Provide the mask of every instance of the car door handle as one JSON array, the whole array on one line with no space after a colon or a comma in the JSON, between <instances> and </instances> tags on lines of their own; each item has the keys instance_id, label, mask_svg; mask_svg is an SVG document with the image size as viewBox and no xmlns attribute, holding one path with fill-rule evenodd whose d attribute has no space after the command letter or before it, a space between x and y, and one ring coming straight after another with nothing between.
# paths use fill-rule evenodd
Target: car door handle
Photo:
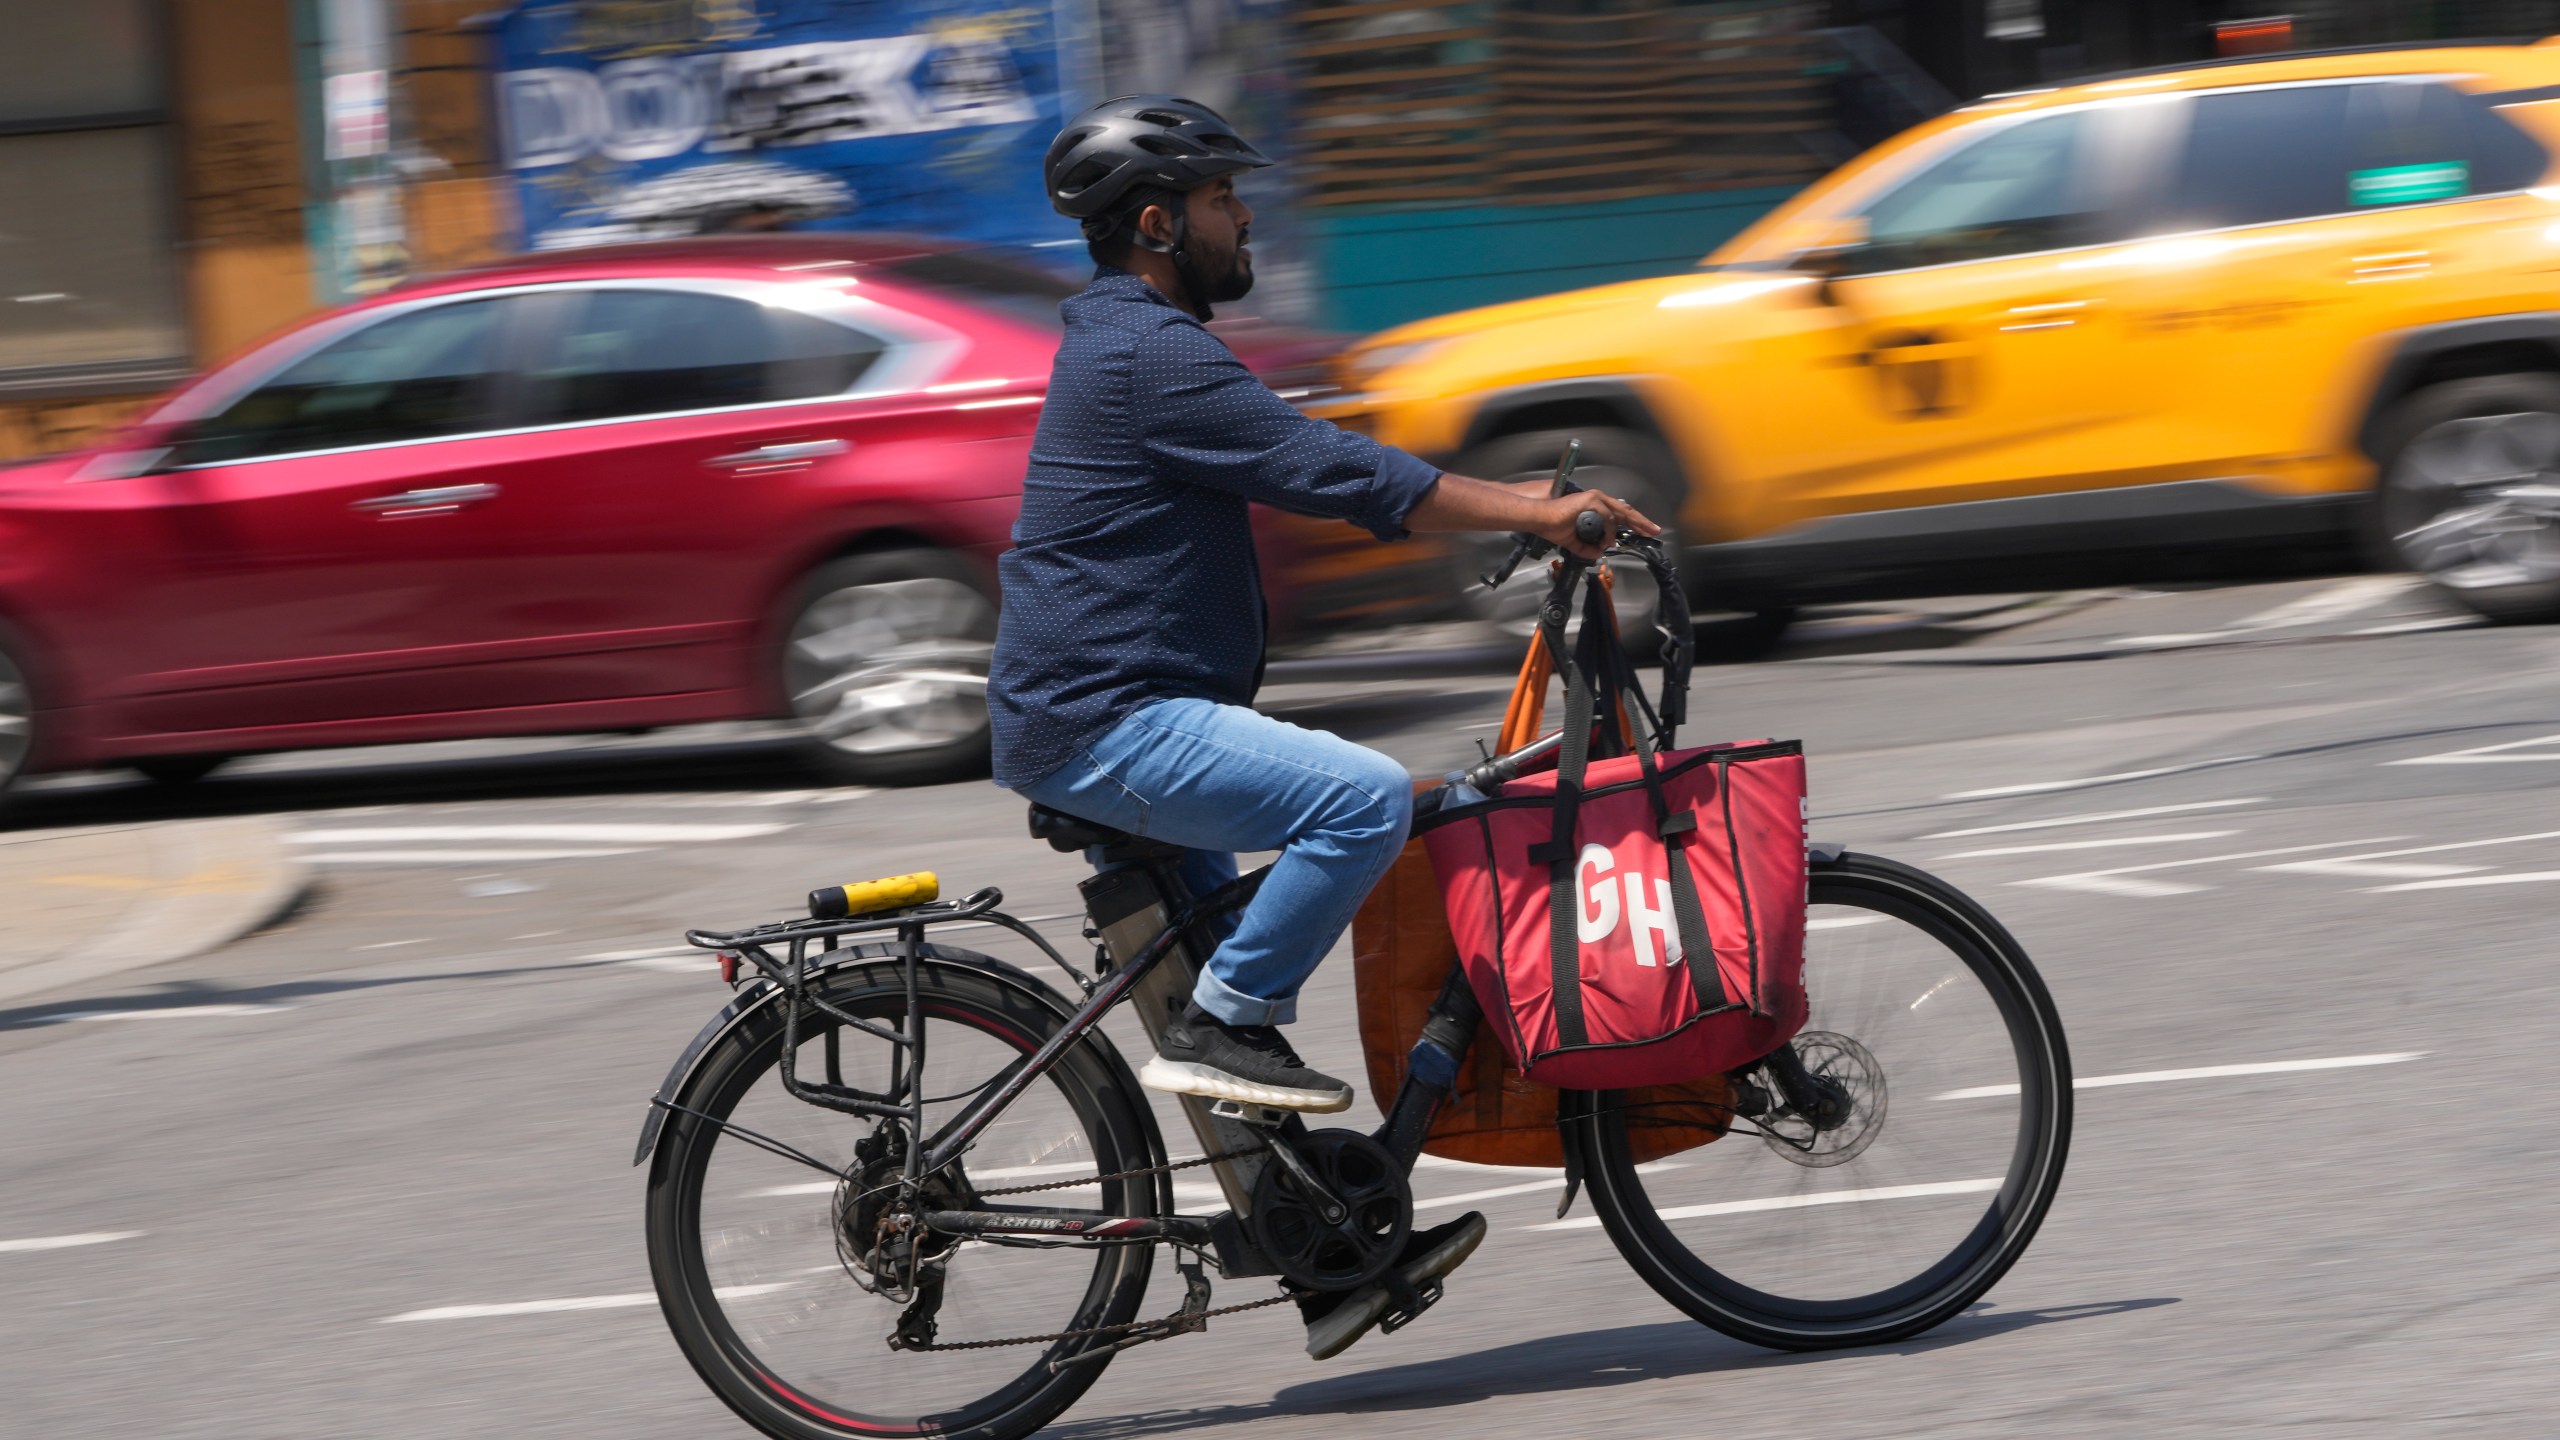
<instances>
[{"instance_id":1,"label":"car door handle","mask_svg":"<svg viewBox=\"0 0 2560 1440\"><path fill-rule=\"evenodd\" d=\"M733 469L797 466L819 459L845 454L853 448L850 443L841 439L826 439L802 442L777 443L713 457L703 462L707 467Z\"/></svg>"},{"instance_id":2,"label":"car door handle","mask_svg":"<svg viewBox=\"0 0 2560 1440\"><path fill-rule=\"evenodd\" d=\"M387 518L406 518L455 511L464 506L493 499L500 493L498 486L486 482L453 486L425 488L389 495L360 499L351 503L351 509Z\"/></svg>"},{"instance_id":3,"label":"car door handle","mask_svg":"<svg viewBox=\"0 0 2560 1440\"><path fill-rule=\"evenodd\" d=\"M2090 300L2073 299L2045 301L2012 306L2000 313L1998 329L2004 332L2027 332L2068 329L2088 320L2096 306Z\"/></svg>"}]
</instances>

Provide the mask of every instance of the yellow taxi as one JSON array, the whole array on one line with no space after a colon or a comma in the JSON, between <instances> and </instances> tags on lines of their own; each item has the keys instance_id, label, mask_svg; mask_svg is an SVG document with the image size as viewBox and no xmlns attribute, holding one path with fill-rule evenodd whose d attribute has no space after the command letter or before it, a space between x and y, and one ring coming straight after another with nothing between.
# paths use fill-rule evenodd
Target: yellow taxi
<instances>
[{"instance_id":1,"label":"yellow taxi","mask_svg":"<svg viewBox=\"0 0 2560 1440\"><path fill-rule=\"evenodd\" d=\"M1585 478L1675 522L1696 594L1777 623L1798 602L2169 578L2368 549L2397 559L2475 610L2502 620L2560 619L2560 47L2557 41L2319 53L2146 72L1981 101L1897 137L1808 188L1717 251L1697 271L1454 314L1384 332L1344 356L1339 393L1312 408L1463 473L1514 478L1545 471L1568 436L1585 443Z\"/></svg>"}]
</instances>

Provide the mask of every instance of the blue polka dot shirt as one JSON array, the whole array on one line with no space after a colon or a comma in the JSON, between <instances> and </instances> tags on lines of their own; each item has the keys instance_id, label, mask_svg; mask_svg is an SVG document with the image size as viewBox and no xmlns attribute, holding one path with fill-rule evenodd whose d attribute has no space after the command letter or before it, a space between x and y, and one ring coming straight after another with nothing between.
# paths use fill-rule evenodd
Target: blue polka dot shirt
<instances>
[{"instance_id":1,"label":"blue polka dot shirt","mask_svg":"<svg viewBox=\"0 0 2560 1440\"><path fill-rule=\"evenodd\" d=\"M988 688L997 783L1016 790L1034 784L1078 756L1128 714L1160 698L1198 698L1249 705L1261 681L1265 614L1248 510L1251 502L1362 525L1383 540L1403 537L1403 520L1436 483L1438 471L1418 459L1299 412L1258 380L1219 339L1136 275L1104 266L1085 290L1060 305L1066 327L1031 454L1013 546L999 561L1002 605Z\"/></svg>"}]
</instances>

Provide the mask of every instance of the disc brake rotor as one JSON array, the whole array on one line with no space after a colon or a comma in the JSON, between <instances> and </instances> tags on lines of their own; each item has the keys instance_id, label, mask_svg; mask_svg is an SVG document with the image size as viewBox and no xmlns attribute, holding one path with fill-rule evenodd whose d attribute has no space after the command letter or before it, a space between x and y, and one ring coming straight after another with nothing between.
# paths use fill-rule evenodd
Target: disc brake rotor
<instances>
[{"instance_id":1,"label":"disc brake rotor","mask_svg":"<svg viewBox=\"0 0 2560 1440\"><path fill-rule=\"evenodd\" d=\"M1849 1109L1846 1118L1830 1129L1818 1128L1810 1119L1788 1110L1760 1120L1762 1137L1771 1150L1792 1163L1811 1168L1826 1168L1847 1162L1863 1152L1881 1132L1887 1109L1887 1090L1883 1069L1872 1053L1852 1038L1834 1032L1804 1031L1791 1044L1809 1076L1845 1093Z\"/></svg>"}]
</instances>

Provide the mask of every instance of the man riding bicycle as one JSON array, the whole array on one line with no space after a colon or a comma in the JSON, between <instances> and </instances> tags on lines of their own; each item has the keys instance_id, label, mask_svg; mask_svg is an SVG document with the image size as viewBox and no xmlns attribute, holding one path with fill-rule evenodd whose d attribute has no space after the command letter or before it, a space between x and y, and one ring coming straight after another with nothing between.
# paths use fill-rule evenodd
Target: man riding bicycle
<instances>
[{"instance_id":1,"label":"man riding bicycle","mask_svg":"<svg viewBox=\"0 0 2560 1440\"><path fill-rule=\"evenodd\" d=\"M1235 851L1280 851L1265 882L1207 959L1187 1010L1170 1022L1139 1080L1160 1091L1329 1114L1350 1106L1352 1086L1307 1066L1276 1028L1294 1020L1298 992L1407 839L1413 782L1395 760L1335 736L1270 719L1250 708L1263 671L1264 616L1247 506L1252 502L1358 524L1385 541L1413 532L1531 532L1588 559L1597 551L1574 534L1579 514L1600 511L1609 529L1659 530L1622 502L1590 491L1559 497L1456 475L1297 411L1255 378L1201 322L1251 289L1250 211L1234 177L1272 163L1208 107L1170 96L1131 96L1096 105L1067 124L1046 153L1045 183L1056 210L1080 221L1097 271L1089 287L1060 306L1066 327L1034 443L1012 549L1000 559L1003 603L988 685L996 782L1054 810L1186 849L1182 878L1198 894L1236 878ZM1479 1216L1414 1237L1436 1274L1454 1267L1484 1231ZM1322 1307L1310 1306L1311 1350L1331 1353L1358 1335L1318 1335Z\"/></svg>"}]
</instances>

